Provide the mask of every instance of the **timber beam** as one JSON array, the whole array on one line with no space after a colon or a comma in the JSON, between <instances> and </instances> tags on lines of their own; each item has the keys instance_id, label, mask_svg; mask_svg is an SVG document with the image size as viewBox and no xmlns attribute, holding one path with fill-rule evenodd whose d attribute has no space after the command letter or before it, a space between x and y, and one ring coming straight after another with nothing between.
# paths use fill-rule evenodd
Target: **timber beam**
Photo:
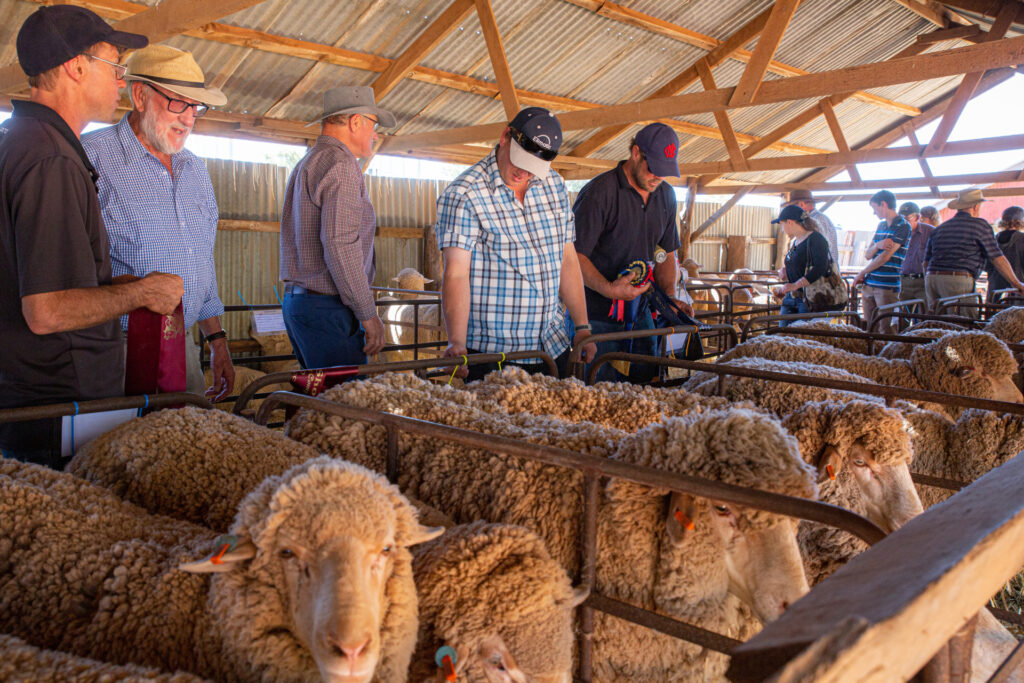
<instances>
[{"instance_id":1,"label":"timber beam","mask_svg":"<svg viewBox=\"0 0 1024 683\"><path fill-rule=\"evenodd\" d=\"M977 186L999 183L1014 182L1020 179L1020 170L1003 171L945 176L930 176L922 178L897 178L848 182L835 182L754 184L724 183L701 187L701 194L731 194L741 189L747 188L758 193L782 193L800 189L815 191L847 191L879 189L911 188L958 185ZM1019 192L1024 193L1024 188L1018 188Z\"/></svg>"}]
</instances>

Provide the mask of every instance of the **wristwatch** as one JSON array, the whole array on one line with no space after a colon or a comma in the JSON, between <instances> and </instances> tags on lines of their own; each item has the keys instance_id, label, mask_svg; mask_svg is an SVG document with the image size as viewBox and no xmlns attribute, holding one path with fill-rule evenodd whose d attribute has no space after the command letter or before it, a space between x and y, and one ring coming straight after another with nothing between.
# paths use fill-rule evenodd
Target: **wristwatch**
<instances>
[{"instance_id":1,"label":"wristwatch","mask_svg":"<svg viewBox=\"0 0 1024 683\"><path fill-rule=\"evenodd\" d=\"M207 343L220 339L223 339L227 337L227 331L221 330L216 332L209 335L204 335L204 338Z\"/></svg>"},{"instance_id":2,"label":"wristwatch","mask_svg":"<svg viewBox=\"0 0 1024 683\"><path fill-rule=\"evenodd\" d=\"M592 331L592 325L588 323L586 324L576 325L574 329L576 332L585 331Z\"/></svg>"}]
</instances>

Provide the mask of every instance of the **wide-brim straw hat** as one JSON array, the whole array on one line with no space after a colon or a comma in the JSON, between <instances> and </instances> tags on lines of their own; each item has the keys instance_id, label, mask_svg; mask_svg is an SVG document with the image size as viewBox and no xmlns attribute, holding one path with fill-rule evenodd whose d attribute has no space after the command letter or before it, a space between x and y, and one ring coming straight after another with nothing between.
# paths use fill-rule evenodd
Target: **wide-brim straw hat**
<instances>
[{"instance_id":1,"label":"wide-brim straw hat","mask_svg":"<svg viewBox=\"0 0 1024 683\"><path fill-rule=\"evenodd\" d=\"M190 53L166 45L154 45L135 52L129 59L126 80L150 83L171 92L210 106L224 105L228 100L219 88L206 85L204 73Z\"/></svg>"},{"instance_id":2,"label":"wide-brim straw hat","mask_svg":"<svg viewBox=\"0 0 1024 683\"><path fill-rule=\"evenodd\" d=\"M980 189L964 190L958 194L957 198L949 202L948 208L956 210L966 209L989 200L985 199Z\"/></svg>"},{"instance_id":3,"label":"wide-brim straw hat","mask_svg":"<svg viewBox=\"0 0 1024 683\"><path fill-rule=\"evenodd\" d=\"M324 119L331 116L349 114L370 114L376 116L380 128L394 128L397 124L397 120L392 113L376 106L374 90L370 86L343 86L327 90L323 95L323 112L318 119L308 124L307 127L318 124Z\"/></svg>"}]
</instances>

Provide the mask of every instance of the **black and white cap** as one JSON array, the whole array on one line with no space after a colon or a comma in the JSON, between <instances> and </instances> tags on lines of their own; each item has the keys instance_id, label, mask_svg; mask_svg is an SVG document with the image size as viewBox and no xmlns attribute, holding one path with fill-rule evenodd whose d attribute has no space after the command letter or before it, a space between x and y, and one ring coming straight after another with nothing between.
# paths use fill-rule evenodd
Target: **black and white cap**
<instances>
[{"instance_id":1,"label":"black and white cap","mask_svg":"<svg viewBox=\"0 0 1024 683\"><path fill-rule=\"evenodd\" d=\"M546 178L549 174L551 162L557 155L562 139L562 131L560 123L553 113L541 107L529 107L520 111L509 124L511 137L510 160L512 164L540 178Z\"/></svg>"}]
</instances>

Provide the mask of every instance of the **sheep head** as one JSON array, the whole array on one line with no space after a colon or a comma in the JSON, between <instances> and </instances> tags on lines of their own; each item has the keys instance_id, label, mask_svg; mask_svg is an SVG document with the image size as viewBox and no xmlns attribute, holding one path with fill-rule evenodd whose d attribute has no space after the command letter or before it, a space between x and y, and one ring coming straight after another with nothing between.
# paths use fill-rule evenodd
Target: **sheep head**
<instances>
[{"instance_id":1,"label":"sheep head","mask_svg":"<svg viewBox=\"0 0 1024 683\"><path fill-rule=\"evenodd\" d=\"M268 478L242 502L232 532L244 547L251 545L251 560L241 557L232 562L231 570L217 575L211 587L211 602L231 651L244 653L248 666L257 669L264 678L285 680L319 675L323 680L344 683L366 683L385 666L404 670L411 655L417 626L415 589L412 580L410 546L438 536L444 530L425 528L417 522L414 508L383 477L350 463L321 457L295 467L280 476ZM383 662L388 655L405 661Z\"/></svg>"},{"instance_id":2,"label":"sheep head","mask_svg":"<svg viewBox=\"0 0 1024 683\"><path fill-rule=\"evenodd\" d=\"M417 549L415 565L422 612L439 642L420 644L420 648L447 645L456 651L455 672L459 678L493 683L566 682L572 678L573 611L589 594L585 589L573 589L563 567L550 556L542 540L532 532L517 526L478 522L454 528L442 539Z\"/></svg>"},{"instance_id":3,"label":"sheep head","mask_svg":"<svg viewBox=\"0 0 1024 683\"><path fill-rule=\"evenodd\" d=\"M1013 381L1013 376L1017 369L1017 365L1007 346L992 335L985 332L972 331L948 334L913 351L910 361L914 373L923 387L935 391L1024 404L1024 397Z\"/></svg>"},{"instance_id":4,"label":"sheep head","mask_svg":"<svg viewBox=\"0 0 1024 683\"><path fill-rule=\"evenodd\" d=\"M828 401L806 404L786 417L782 423L797 439L805 461L817 468L819 485L825 500L841 505L851 505L884 530L893 531L924 510L908 471L912 455L909 434L905 431L902 415L875 402L856 400L850 402ZM830 500L836 487L842 487L843 493Z\"/></svg>"},{"instance_id":5,"label":"sheep head","mask_svg":"<svg viewBox=\"0 0 1024 683\"><path fill-rule=\"evenodd\" d=\"M796 442L775 419L753 410L732 408L669 418L623 439L615 458L705 479L812 499L817 493L813 471L800 457ZM771 621L808 590L796 537L798 523L795 519L722 501L654 490L653 495L668 497L664 545L681 550L692 543L707 542L722 553L719 559L727 571L728 590L750 607L762 621Z\"/></svg>"},{"instance_id":6,"label":"sheep head","mask_svg":"<svg viewBox=\"0 0 1024 683\"><path fill-rule=\"evenodd\" d=\"M1000 311L989 320L984 329L1005 343L1019 343L1024 340L1024 307L1015 306Z\"/></svg>"},{"instance_id":7,"label":"sheep head","mask_svg":"<svg viewBox=\"0 0 1024 683\"><path fill-rule=\"evenodd\" d=\"M433 283L435 280L427 278L414 268L404 268L392 280L396 285L398 289L409 290L425 290L426 284ZM416 298L416 295L405 293L399 293L399 298L407 299Z\"/></svg>"},{"instance_id":8,"label":"sheep head","mask_svg":"<svg viewBox=\"0 0 1024 683\"><path fill-rule=\"evenodd\" d=\"M682 261L681 265L686 271L688 278L700 278L700 269L702 265L692 258L687 258Z\"/></svg>"}]
</instances>

